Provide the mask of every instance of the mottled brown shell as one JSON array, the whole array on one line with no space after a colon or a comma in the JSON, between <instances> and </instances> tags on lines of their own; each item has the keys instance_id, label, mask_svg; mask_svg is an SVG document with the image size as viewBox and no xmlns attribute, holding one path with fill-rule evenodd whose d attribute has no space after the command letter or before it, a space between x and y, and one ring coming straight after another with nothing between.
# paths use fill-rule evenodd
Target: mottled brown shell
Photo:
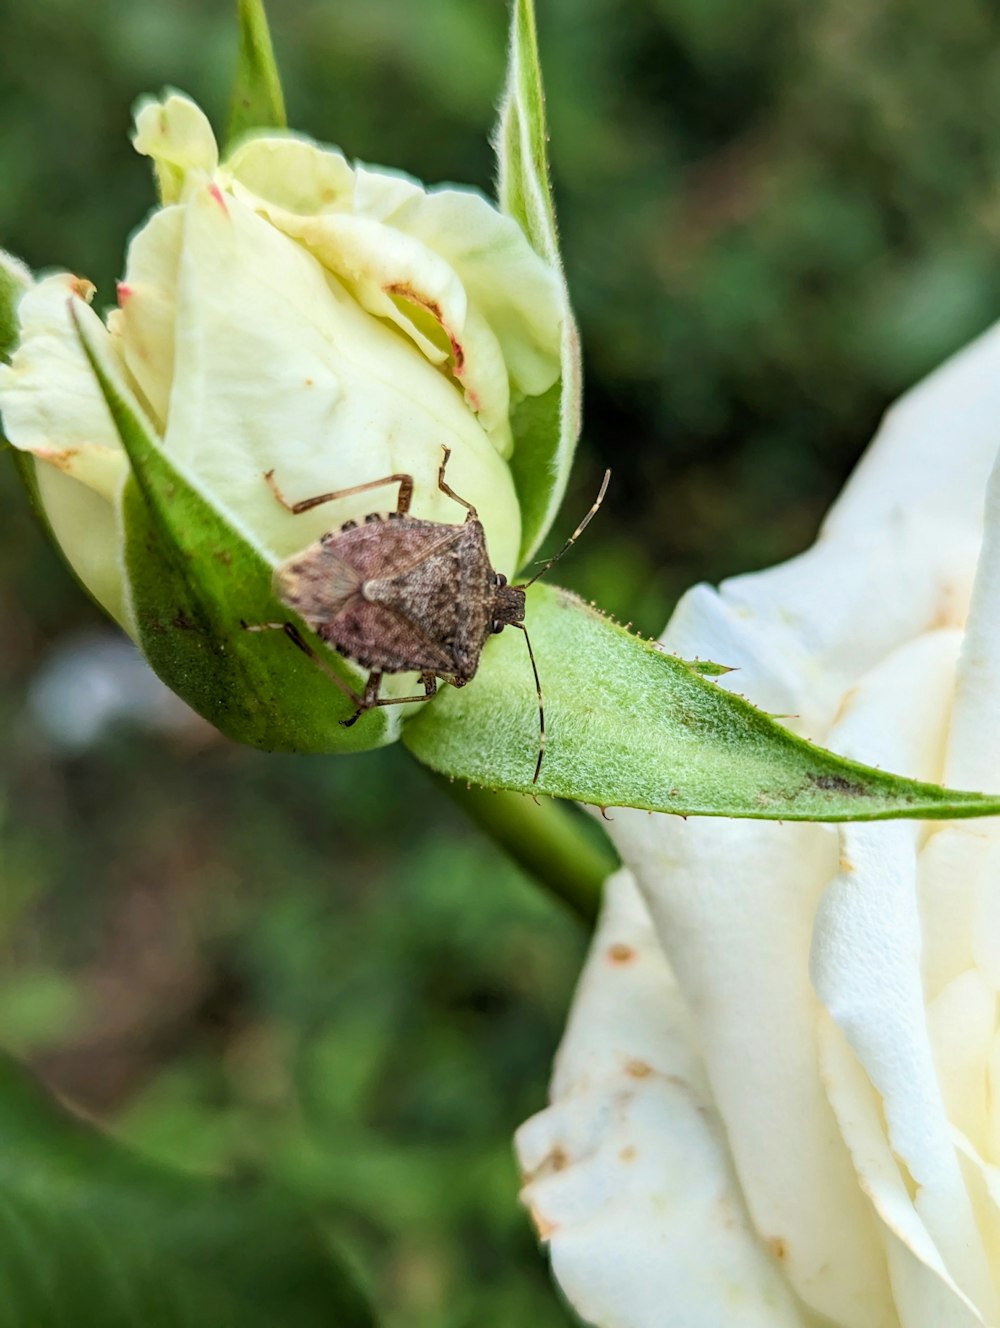
<instances>
[{"instance_id":1,"label":"mottled brown shell","mask_svg":"<svg viewBox=\"0 0 1000 1328\"><path fill-rule=\"evenodd\" d=\"M371 514L361 526L349 523L276 569L274 590L322 640L363 667L378 672L420 671L465 683L475 675L484 642L494 629L494 612L502 579L491 568L482 524L473 518L458 526L421 520L405 515Z\"/></svg>"}]
</instances>

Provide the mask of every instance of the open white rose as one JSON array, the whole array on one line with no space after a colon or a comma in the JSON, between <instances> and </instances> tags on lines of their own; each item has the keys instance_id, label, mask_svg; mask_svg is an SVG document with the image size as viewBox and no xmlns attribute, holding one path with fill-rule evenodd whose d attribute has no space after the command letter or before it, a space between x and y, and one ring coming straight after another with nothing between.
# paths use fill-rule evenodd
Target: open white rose
<instances>
[{"instance_id":1,"label":"open white rose","mask_svg":"<svg viewBox=\"0 0 1000 1328\"><path fill-rule=\"evenodd\" d=\"M529 1204L564 1291L586 1321L604 1328L953 1328L1000 1324L1000 825L993 821L822 826L690 820L616 810L610 828L628 868L610 881L604 911L557 1061L550 1107L521 1128L517 1139ZM687 594L663 638L671 649L739 667L725 681L811 738L853 757L958 787L994 786L1000 761L1000 472L1000 328L994 328L896 405L809 552L780 567Z\"/></svg>"}]
</instances>

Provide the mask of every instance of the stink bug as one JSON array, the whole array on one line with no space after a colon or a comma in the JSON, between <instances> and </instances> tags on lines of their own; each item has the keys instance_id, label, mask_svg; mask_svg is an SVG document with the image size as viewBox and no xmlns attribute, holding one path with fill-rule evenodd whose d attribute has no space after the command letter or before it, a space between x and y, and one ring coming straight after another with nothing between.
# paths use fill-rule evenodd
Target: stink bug
<instances>
[{"instance_id":1,"label":"stink bug","mask_svg":"<svg viewBox=\"0 0 1000 1328\"><path fill-rule=\"evenodd\" d=\"M569 549L600 507L611 474L607 471L596 502L562 549L528 581L516 586L491 567L484 530L474 506L452 490L444 478L451 449L444 447L437 480L439 489L467 511L461 525L419 519L408 515L414 489L412 475L399 473L295 502L287 501L270 470L265 477L277 501L295 516L325 503L392 484L399 484L395 511L369 513L362 522L348 521L278 567L274 576L274 592L323 642L370 672L363 693L358 694L311 650L293 623L243 624L246 630L282 629L298 648L310 656L358 707L342 724L349 726L373 707L420 702L435 694L439 680L461 688L475 676L486 639L510 625L524 632L538 693L540 742L533 782L538 780L545 748L544 713L540 682L524 620L526 589ZM419 672L424 694L403 697L379 697L382 675L401 672Z\"/></svg>"}]
</instances>

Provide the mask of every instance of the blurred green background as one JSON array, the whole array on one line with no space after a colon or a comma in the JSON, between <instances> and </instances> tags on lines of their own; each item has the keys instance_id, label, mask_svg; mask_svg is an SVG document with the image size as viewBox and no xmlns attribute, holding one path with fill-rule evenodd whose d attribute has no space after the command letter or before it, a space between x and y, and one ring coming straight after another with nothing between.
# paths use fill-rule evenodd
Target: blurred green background
<instances>
[{"instance_id":1,"label":"blurred green background","mask_svg":"<svg viewBox=\"0 0 1000 1328\"><path fill-rule=\"evenodd\" d=\"M568 1324L516 1201L510 1132L539 1105L586 938L580 923L499 856L400 749L339 761L269 757L235 748L184 721L79 727L122 659L93 674L104 627L33 525L8 463L0 473L5 518L0 549L0 710L5 738L0 780L0 1038L71 1101L147 1152L183 1167L273 1176L314 1203L355 1264L390 1328ZM615 470L607 505L558 577L645 632L658 632L685 585L772 563L803 548L892 397L990 322L1000 308L1000 13L988 0L885 0L875 7L844 0L537 0L562 237L586 352L585 440L560 533L587 508L604 465ZM154 202L147 167L128 146L129 108L138 94L172 84L194 95L222 125L236 53L229 0L0 0L0 243L36 267L65 266L93 279L109 303L127 235ZM286 0L270 14L292 124L364 160L490 188L488 136L502 76L507 15L501 0Z\"/></svg>"}]
</instances>

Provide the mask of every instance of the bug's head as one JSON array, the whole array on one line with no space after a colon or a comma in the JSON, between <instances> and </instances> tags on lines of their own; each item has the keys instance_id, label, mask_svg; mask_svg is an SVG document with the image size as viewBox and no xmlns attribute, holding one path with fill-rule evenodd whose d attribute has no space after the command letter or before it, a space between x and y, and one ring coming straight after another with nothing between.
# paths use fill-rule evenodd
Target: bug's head
<instances>
[{"instance_id":1,"label":"bug's head","mask_svg":"<svg viewBox=\"0 0 1000 1328\"><path fill-rule=\"evenodd\" d=\"M523 624L525 612L525 593L522 587L508 585L506 577L501 573L495 573L493 597L491 608L491 631L498 634L505 627L511 625L519 626Z\"/></svg>"}]
</instances>

